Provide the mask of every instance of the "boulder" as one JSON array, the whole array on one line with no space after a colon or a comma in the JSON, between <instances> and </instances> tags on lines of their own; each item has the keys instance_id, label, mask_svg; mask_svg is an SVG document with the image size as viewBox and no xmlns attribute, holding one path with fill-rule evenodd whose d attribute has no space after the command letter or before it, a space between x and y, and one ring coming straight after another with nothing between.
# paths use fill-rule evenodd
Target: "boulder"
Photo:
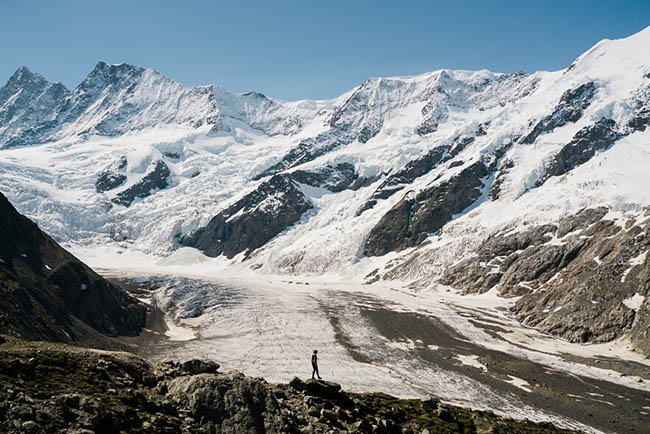
<instances>
[{"instance_id":1,"label":"boulder","mask_svg":"<svg viewBox=\"0 0 650 434\"><path fill-rule=\"evenodd\" d=\"M183 371L192 375L204 374L205 373L210 373L214 374L218 372L220 365L212 361L206 361L198 359L193 359L182 363L181 368Z\"/></svg>"},{"instance_id":2,"label":"boulder","mask_svg":"<svg viewBox=\"0 0 650 434\"><path fill-rule=\"evenodd\" d=\"M304 381L296 377L294 377L288 385L295 390L302 391L307 395L331 399L339 398L341 395L341 386L337 383L321 380L315 380L311 379Z\"/></svg>"}]
</instances>

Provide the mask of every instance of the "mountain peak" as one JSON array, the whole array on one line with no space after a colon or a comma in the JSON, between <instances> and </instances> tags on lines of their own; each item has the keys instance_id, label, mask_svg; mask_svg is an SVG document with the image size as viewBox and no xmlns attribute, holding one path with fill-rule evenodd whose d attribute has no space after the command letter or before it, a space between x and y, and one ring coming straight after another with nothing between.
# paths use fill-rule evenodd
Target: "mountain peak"
<instances>
[{"instance_id":1,"label":"mountain peak","mask_svg":"<svg viewBox=\"0 0 650 434\"><path fill-rule=\"evenodd\" d=\"M117 72L134 71L144 71L144 68L125 63L114 64L110 64L101 60L97 62L93 71L99 71L113 73Z\"/></svg>"},{"instance_id":2,"label":"mountain peak","mask_svg":"<svg viewBox=\"0 0 650 434\"><path fill-rule=\"evenodd\" d=\"M0 88L0 107L10 98L18 93L22 93L25 98L29 98L40 93L48 86L49 82L41 75L36 73L32 73L26 66L20 66L12 75L4 86Z\"/></svg>"},{"instance_id":3,"label":"mountain peak","mask_svg":"<svg viewBox=\"0 0 650 434\"><path fill-rule=\"evenodd\" d=\"M110 86L115 86L119 87L128 86L141 77L145 69L124 63L118 64L109 64L103 61L99 61L88 75L86 79L79 85L80 89L102 88Z\"/></svg>"},{"instance_id":4,"label":"mountain peak","mask_svg":"<svg viewBox=\"0 0 650 434\"><path fill-rule=\"evenodd\" d=\"M19 66L16 70L8 80L7 85L13 84L23 86L30 84L45 85L49 82L41 75L37 73L33 73L28 67L24 66Z\"/></svg>"}]
</instances>

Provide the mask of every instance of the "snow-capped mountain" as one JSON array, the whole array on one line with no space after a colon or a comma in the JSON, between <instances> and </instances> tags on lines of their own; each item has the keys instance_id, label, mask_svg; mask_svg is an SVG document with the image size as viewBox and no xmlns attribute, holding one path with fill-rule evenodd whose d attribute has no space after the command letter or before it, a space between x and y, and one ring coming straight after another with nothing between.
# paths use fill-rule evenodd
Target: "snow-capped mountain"
<instances>
[{"instance_id":1,"label":"snow-capped mountain","mask_svg":"<svg viewBox=\"0 0 650 434\"><path fill-rule=\"evenodd\" d=\"M381 279L405 281L423 289L439 281L468 292L493 290L525 296L517 313L522 320L574 340L612 339L599 321L559 330L551 319L557 306L575 306L581 312L604 319L617 306L616 325L635 333L648 306L650 261L645 240L650 178L650 28L623 40L603 40L562 71L506 74L483 71L438 71L411 77L373 78L333 100L285 102L256 93L235 94L214 86L185 87L150 69L101 63L72 91L21 66L0 91L0 188L21 211L54 237L80 252L102 251L102 261L136 251L176 266L220 256L211 266L278 274L320 275L371 282ZM614 297L603 287L600 300L571 297L565 281L582 276L571 287L587 285L599 263L613 264L607 282L629 282ZM596 249L605 240L611 244L609 252Z\"/></svg>"}]
</instances>

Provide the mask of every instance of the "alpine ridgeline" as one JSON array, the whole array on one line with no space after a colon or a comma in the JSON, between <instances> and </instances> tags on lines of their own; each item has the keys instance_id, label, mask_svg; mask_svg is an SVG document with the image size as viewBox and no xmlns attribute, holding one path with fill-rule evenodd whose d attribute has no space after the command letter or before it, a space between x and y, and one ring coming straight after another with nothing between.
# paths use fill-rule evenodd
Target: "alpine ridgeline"
<instances>
[{"instance_id":1,"label":"alpine ridgeline","mask_svg":"<svg viewBox=\"0 0 650 434\"><path fill-rule=\"evenodd\" d=\"M0 91L0 187L16 206L59 240L88 249L101 245L106 259L113 253L135 251L165 258L164 264L186 264L221 255L212 265L274 274L328 274L344 279L401 280L422 288L441 283L467 293L492 291L521 296L513 310L522 322L578 342L606 341L628 334L636 347L650 354L648 302L650 275L649 239L650 171L650 28L625 39L601 41L562 71L504 74L488 72L442 70L411 77L373 78L333 100L284 102L258 93L234 94L214 86L185 87L148 68L100 63L74 91L21 67Z\"/></svg>"}]
</instances>

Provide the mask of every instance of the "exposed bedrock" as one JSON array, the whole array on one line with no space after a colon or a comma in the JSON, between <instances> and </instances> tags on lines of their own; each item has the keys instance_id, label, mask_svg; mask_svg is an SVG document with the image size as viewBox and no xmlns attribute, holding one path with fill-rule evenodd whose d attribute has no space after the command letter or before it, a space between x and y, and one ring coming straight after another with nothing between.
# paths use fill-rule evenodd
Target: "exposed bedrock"
<instances>
[{"instance_id":1,"label":"exposed bedrock","mask_svg":"<svg viewBox=\"0 0 650 434\"><path fill-rule=\"evenodd\" d=\"M514 167L514 163L511 159L505 158L498 170L493 183L490 188L490 192L489 196L491 200L499 200L504 183L507 178L509 171Z\"/></svg>"},{"instance_id":2,"label":"exposed bedrock","mask_svg":"<svg viewBox=\"0 0 650 434\"><path fill-rule=\"evenodd\" d=\"M161 160L157 160L153 165L153 167L146 173L144 177L127 189L117 194L117 196L111 200L117 204L129 207L136 198L143 198L149 196L156 190L165 189L168 185L168 179L171 173L168 166Z\"/></svg>"},{"instance_id":3,"label":"exposed bedrock","mask_svg":"<svg viewBox=\"0 0 650 434\"><path fill-rule=\"evenodd\" d=\"M645 131L650 123L650 84L640 91L636 103L636 112L634 117L629 121L628 126L634 131ZM650 74L646 74L645 78L650 81Z\"/></svg>"},{"instance_id":4,"label":"exposed bedrock","mask_svg":"<svg viewBox=\"0 0 650 434\"><path fill-rule=\"evenodd\" d=\"M207 225L184 237L180 240L181 244L197 248L209 256L215 257L223 254L230 259L239 253L246 252L246 256L298 221L306 211L314 207L288 174L278 174L263 182L254 190L246 195L234 204L217 214Z\"/></svg>"},{"instance_id":5,"label":"exposed bedrock","mask_svg":"<svg viewBox=\"0 0 650 434\"><path fill-rule=\"evenodd\" d=\"M605 149L613 144L623 136L618 132L616 122L610 119L603 118L594 124L586 127L577 132L570 142L561 149L559 153L555 155L548 168L545 175L540 182L540 185L553 176L560 176L589 161L597 152Z\"/></svg>"},{"instance_id":6,"label":"exposed bedrock","mask_svg":"<svg viewBox=\"0 0 650 434\"><path fill-rule=\"evenodd\" d=\"M139 333L145 322L146 306L126 294L119 288L104 279L62 248L52 239L40 230L35 223L18 213L4 196L0 193L0 332L31 339L72 342L101 346L110 345L104 336L133 335Z\"/></svg>"},{"instance_id":7,"label":"exposed bedrock","mask_svg":"<svg viewBox=\"0 0 650 434\"><path fill-rule=\"evenodd\" d=\"M585 110L590 104L595 94L596 88L594 82L588 82L574 89L567 90L561 97L552 114L545 117L538 122L530 133L522 139L522 143L527 144L532 144L541 135L552 131L556 128L578 121L582 116Z\"/></svg>"},{"instance_id":8,"label":"exposed bedrock","mask_svg":"<svg viewBox=\"0 0 650 434\"><path fill-rule=\"evenodd\" d=\"M482 293L495 287L500 294L522 296L512 308L519 321L575 342L604 342L629 334L635 347L650 355L650 336L648 336L650 283L650 263L647 253L650 248L650 219L647 215L621 222L606 219L607 207L587 209L560 220L557 225L536 226L524 231L493 236L484 242L476 251L476 255L447 269L439 282L455 287L465 293Z\"/></svg>"},{"instance_id":9,"label":"exposed bedrock","mask_svg":"<svg viewBox=\"0 0 650 434\"><path fill-rule=\"evenodd\" d=\"M427 238L429 234L436 232L452 219L454 214L459 213L474 203L482 195L485 179L489 174L489 169L483 161L478 161L464 169L460 173L441 183L433 186L420 192L412 199L406 197L399 202L387 213L380 220L371 231L366 246L366 256L380 256L392 251L398 251L417 245Z\"/></svg>"},{"instance_id":10,"label":"exposed bedrock","mask_svg":"<svg viewBox=\"0 0 650 434\"><path fill-rule=\"evenodd\" d=\"M321 187L333 192L339 192L351 187L359 177L355 170L354 165L345 162L334 165L328 165L322 168L314 170L297 170L288 174L293 180L302 184L306 184L315 187Z\"/></svg>"},{"instance_id":11,"label":"exposed bedrock","mask_svg":"<svg viewBox=\"0 0 650 434\"><path fill-rule=\"evenodd\" d=\"M365 211L374 207L378 201L389 197L408 186L418 178L428 173L441 164L453 159L469 145L474 142L475 137L463 135L456 138L451 144L438 146L432 149L425 154L407 163L404 167L389 175L381 184L366 203L358 210L357 215L361 214ZM483 130L479 126L479 136Z\"/></svg>"},{"instance_id":12,"label":"exposed bedrock","mask_svg":"<svg viewBox=\"0 0 650 434\"><path fill-rule=\"evenodd\" d=\"M123 156L100 173L95 183L96 191L100 193L119 187L128 178L122 173L127 165L127 158Z\"/></svg>"},{"instance_id":13,"label":"exposed bedrock","mask_svg":"<svg viewBox=\"0 0 650 434\"><path fill-rule=\"evenodd\" d=\"M254 180L258 180L311 161L324 154L349 143L352 141L347 135L340 135L335 132L328 131L315 137L303 140L295 147L282 157L280 161L265 170L254 177Z\"/></svg>"}]
</instances>

